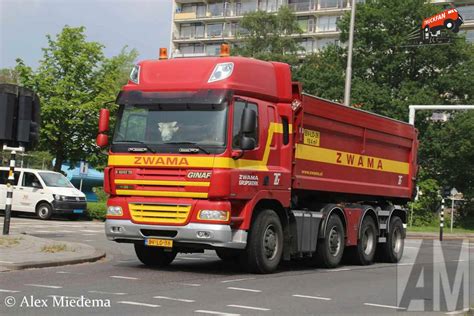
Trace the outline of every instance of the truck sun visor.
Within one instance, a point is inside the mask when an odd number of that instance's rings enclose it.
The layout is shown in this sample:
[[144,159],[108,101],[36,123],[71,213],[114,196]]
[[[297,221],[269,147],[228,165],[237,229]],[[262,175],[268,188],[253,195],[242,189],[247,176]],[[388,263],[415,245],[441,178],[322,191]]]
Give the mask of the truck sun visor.
[[232,92],[228,90],[202,90],[194,91],[172,92],[147,92],[136,90],[130,91],[123,91],[119,93],[116,102],[118,104],[193,104],[220,104],[232,98]]

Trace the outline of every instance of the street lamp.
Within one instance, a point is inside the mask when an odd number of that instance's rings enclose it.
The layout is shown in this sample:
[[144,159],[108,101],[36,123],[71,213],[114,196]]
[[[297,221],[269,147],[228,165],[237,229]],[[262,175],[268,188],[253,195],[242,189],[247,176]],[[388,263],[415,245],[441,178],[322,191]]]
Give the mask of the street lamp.
[[351,85],[352,71],[352,60],[353,40],[354,34],[355,16],[356,4],[356,0],[351,0],[351,14],[349,34],[348,52],[347,61],[346,73],[345,84],[344,101],[344,105],[350,106]]

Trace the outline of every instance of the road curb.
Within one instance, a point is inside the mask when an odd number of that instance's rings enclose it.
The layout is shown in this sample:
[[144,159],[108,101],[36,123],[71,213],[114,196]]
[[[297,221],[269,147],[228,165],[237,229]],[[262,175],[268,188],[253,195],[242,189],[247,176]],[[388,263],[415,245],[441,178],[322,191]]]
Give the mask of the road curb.
[[58,266],[77,264],[90,262],[94,262],[106,257],[105,251],[101,250],[95,249],[94,253],[90,255],[85,255],[77,258],[64,260],[34,261],[24,262],[16,264],[16,263],[12,264],[8,264],[2,263],[0,266],[0,271],[19,270],[35,268],[55,267]]

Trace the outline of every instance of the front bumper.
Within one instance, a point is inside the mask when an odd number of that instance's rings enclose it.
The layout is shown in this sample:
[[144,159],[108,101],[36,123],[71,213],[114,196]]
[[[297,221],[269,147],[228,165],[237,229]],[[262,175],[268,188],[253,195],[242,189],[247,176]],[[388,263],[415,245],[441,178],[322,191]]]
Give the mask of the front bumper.
[[[74,214],[85,214],[86,212],[87,207],[87,203],[83,201],[74,202],[72,201],[56,201],[56,200],[52,202],[52,204],[53,212],[57,213]],[[79,210],[82,210],[82,213],[76,212],[74,212]]]
[[[105,225],[105,231],[106,235],[109,240],[129,242],[142,241],[148,237],[152,237],[168,239],[172,239],[177,244],[189,244],[200,245],[204,247],[243,249],[246,247],[247,237],[247,232],[244,230],[232,230],[229,225],[190,223],[184,226],[174,226],[154,225],[136,224],[128,220],[123,220],[107,219]],[[197,232],[209,232],[209,238],[201,238],[197,237]],[[157,231],[156,236],[153,235],[152,231]],[[144,232],[148,233],[145,236]]]

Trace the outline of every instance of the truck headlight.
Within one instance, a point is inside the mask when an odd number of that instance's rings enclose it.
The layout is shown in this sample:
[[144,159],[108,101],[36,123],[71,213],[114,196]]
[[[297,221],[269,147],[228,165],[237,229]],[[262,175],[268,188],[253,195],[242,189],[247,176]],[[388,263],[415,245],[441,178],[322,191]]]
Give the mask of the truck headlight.
[[198,217],[199,220],[210,220],[223,221],[227,221],[229,218],[230,214],[228,211],[218,210],[200,210]]
[[109,206],[107,209],[107,215],[114,216],[122,216],[123,214],[122,207],[118,206]]

